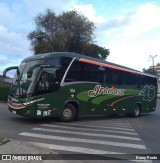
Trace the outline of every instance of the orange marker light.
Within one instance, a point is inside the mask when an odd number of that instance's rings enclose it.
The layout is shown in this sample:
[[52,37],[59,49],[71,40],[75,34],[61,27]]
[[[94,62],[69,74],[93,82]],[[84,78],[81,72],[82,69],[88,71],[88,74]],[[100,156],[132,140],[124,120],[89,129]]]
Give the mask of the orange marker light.
[[112,88],[113,92],[115,89],[115,87],[113,85]]

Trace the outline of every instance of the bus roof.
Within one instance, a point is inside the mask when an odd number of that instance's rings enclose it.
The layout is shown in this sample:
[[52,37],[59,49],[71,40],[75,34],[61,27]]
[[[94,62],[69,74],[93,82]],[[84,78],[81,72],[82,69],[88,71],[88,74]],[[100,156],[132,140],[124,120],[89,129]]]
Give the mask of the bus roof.
[[99,65],[109,67],[114,69],[118,69],[123,71],[127,71],[129,72],[143,75],[157,78],[157,76],[155,75],[150,74],[141,72],[137,70],[133,69],[123,66],[113,63],[106,61],[101,59],[95,58],[81,54],[76,53],[72,52],[53,52],[51,53],[47,53],[34,55],[30,57],[25,58],[22,62],[35,60],[47,58],[58,57],[62,56],[65,57],[78,58],[80,61],[85,62],[86,62]]

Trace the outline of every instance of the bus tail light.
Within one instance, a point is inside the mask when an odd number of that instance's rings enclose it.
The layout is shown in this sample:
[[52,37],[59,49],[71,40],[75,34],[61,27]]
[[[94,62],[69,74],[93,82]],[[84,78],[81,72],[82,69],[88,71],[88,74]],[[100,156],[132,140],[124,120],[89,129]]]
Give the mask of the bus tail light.
[[53,112],[54,112],[58,109],[54,108],[50,111]]

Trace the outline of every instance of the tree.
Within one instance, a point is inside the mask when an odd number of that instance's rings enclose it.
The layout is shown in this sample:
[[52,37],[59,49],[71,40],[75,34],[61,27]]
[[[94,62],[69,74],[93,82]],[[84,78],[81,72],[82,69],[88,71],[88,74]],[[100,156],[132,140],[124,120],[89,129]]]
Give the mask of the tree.
[[86,44],[83,50],[85,50],[81,53],[87,54],[85,55],[91,56],[95,58],[104,59],[104,61],[109,54],[109,49],[107,49],[103,47],[97,45],[93,43],[88,43],[90,44]]
[[76,11],[63,12],[63,13],[57,16],[56,15],[52,10],[48,9],[44,14],[40,13],[35,19],[36,30],[33,31],[28,34],[28,38],[31,42],[32,49],[34,53],[34,54],[38,54],[50,52],[57,52],[64,51],[75,52],[84,54],[97,58],[101,58],[106,59],[106,58],[109,54],[109,50],[103,47],[97,45],[93,43],[95,26],[94,26],[93,22],[89,21],[86,17],[80,14]]
[[157,72],[154,70],[150,68],[147,69],[143,68],[143,72],[150,74],[157,75]]

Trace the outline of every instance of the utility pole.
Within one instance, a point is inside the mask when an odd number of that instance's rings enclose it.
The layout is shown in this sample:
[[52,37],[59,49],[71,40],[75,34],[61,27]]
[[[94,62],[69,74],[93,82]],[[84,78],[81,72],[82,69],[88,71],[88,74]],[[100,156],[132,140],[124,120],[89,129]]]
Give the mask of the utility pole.
[[152,58],[153,68],[153,73],[154,71],[154,58],[158,55],[153,56],[151,55],[148,57]]

